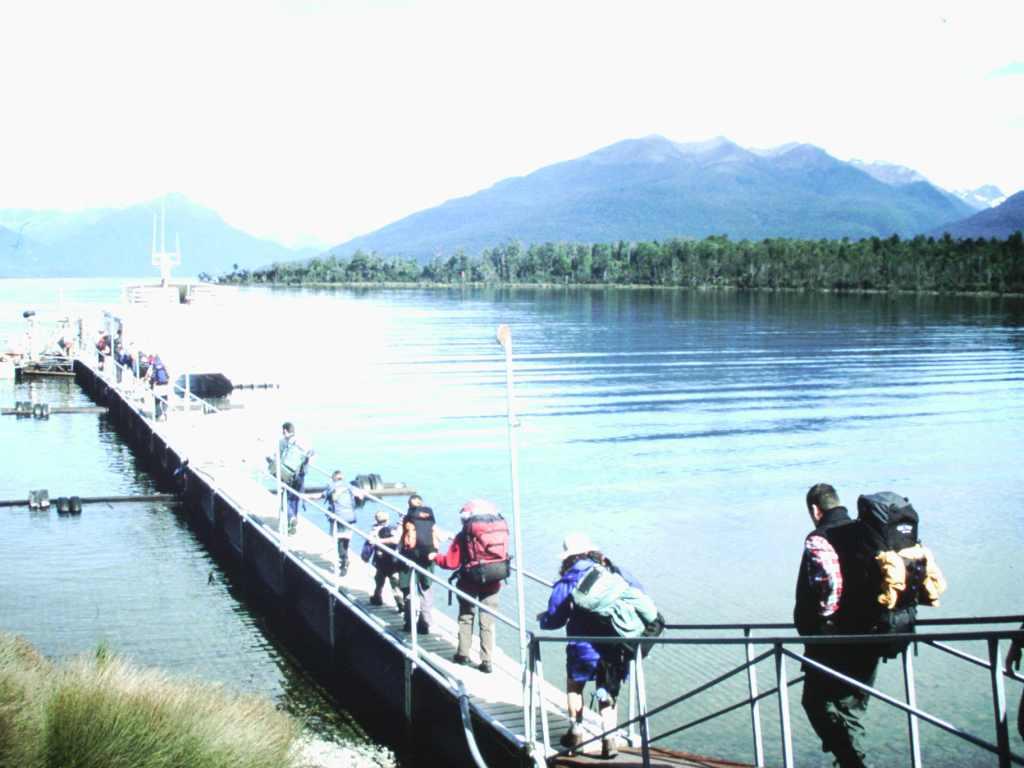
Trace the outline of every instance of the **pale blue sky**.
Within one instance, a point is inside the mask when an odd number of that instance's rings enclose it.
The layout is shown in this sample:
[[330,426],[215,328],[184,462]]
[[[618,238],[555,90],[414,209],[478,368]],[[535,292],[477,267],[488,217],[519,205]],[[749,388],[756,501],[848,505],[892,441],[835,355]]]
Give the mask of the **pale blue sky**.
[[891,162],[912,167],[946,189],[996,183],[1008,194],[1024,188],[1024,2],[976,0],[816,2],[630,2],[570,1],[383,2],[35,0],[0,2],[0,71],[4,72],[0,124],[0,207],[90,207],[131,204],[174,190],[216,210],[240,228],[293,243],[309,239],[335,244],[413,212],[626,138],[657,134],[682,142],[724,135],[746,147],[765,147],[795,141],[815,143],[837,157]]

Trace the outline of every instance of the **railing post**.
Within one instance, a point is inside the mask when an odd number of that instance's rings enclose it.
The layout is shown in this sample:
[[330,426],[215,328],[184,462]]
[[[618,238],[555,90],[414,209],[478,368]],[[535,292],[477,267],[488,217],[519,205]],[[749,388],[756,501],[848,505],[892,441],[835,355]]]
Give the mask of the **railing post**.
[[[907,705],[917,708],[915,678],[913,664],[911,646],[909,646],[902,652],[902,663]],[[911,754],[911,762],[912,768],[921,768],[922,764],[919,731],[919,721],[916,715],[908,713],[908,724]]]
[[409,630],[412,650],[414,658],[418,658],[418,632],[417,632],[419,612],[419,575],[418,571],[410,566],[409,617]]
[[548,715],[546,707],[544,706],[543,689],[544,678],[540,643],[534,641],[536,648],[535,671],[535,675],[538,680],[537,689],[537,696],[540,709],[541,727],[544,747],[545,751],[545,760],[550,749],[550,735]]
[[1000,768],[1007,768],[1011,765],[1007,716],[1007,711],[1003,672],[999,655],[999,638],[991,637],[987,640],[989,660],[998,750],[999,764]]
[[516,433],[518,422],[515,409],[511,329],[503,324],[497,328],[496,337],[504,352],[506,372],[506,386],[508,438],[510,461],[510,475],[512,502],[512,523],[514,543],[514,555],[518,560],[515,580],[517,600],[517,615],[523,710],[526,717],[528,691],[525,678],[528,661],[525,609],[525,593],[523,572],[525,565],[523,546],[518,469],[518,453]]
[[535,687],[535,657],[536,647],[531,639],[528,651],[527,686],[528,703],[524,721],[524,737],[528,750],[532,753],[536,747],[535,742],[536,713],[535,708],[536,704]]
[[788,696],[788,684],[785,666],[785,658],[781,643],[775,643],[774,650],[776,669],[776,679],[779,701],[779,715],[781,731],[783,764],[784,768],[794,768],[794,760]]
[[630,723],[627,733],[629,742],[631,746],[635,746],[637,738],[636,709],[636,702],[638,695],[638,679],[636,671],[636,660],[632,659],[629,664],[629,673],[631,674],[633,682],[628,688],[629,693],[628,706],[628,719]]
[[[754,743],[755,765],[760,767],[765,765],[763,741],[758,697],[758,688],[756,668],[753,663],[754,653],[753,645],[748,642],[745,646],[745,654],[747,665],[748,688],[751,700],[750,711]],[[749,639],[751,635],[750,627],[744,627],[744,637]]]
[[646,693],[642,659],[642,654],[637,644],[635,661],[637,692],[637,703],[641,741],[641,749],[642,761],[644,768],[650,768],[649,722],[647,716]]

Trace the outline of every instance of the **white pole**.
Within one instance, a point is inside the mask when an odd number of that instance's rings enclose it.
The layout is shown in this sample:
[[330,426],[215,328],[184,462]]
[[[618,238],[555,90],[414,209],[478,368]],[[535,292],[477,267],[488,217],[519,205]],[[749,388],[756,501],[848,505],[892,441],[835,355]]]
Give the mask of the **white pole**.
[[514,553],[518,561],[516,569],[517,613],[520,647],[520,659],[523,678],[524,708],[524,717],[528,708],[525,697],[529,695],[526,684],[528,645],[525,623],[524,561],[522,539],[516,432],[518,421],[515,415],[513,381],[511,331],[507,325],[503,324],[497,328],[497,339],[503,348],[505,353],[509,444],[512,497],[512,518],[514,538]]

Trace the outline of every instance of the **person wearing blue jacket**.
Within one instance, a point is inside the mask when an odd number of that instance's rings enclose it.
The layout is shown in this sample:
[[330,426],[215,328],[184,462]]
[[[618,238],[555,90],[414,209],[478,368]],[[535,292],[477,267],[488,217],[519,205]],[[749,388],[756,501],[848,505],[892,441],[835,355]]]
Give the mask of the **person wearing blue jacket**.
[[[600,645],[596,647],[587,641],[573,640],[566,645],[567,710],[571,725],[560,741],[564,747],[578,747],[584,740],[583,723],[583,691],[587,682],[594,681],[604,731],[611,731],[617,724],[616,700],[626,675],[626,661],[623,656],[623,647],[618,644]],[[573,590],[596,565],[601,565],[621,575],[630,585],[642,590],[642,586],[628,573],[614,566],[593,544],[584,533],[570,533],[565,537],[558,581],[554,584],[546,610],[537,615],[537,619],[542,629],[552,630],[565,626],[568,636],[617,636],[605,617],[577,608],[572,598]],[[607,758],[617,754],[615,737],[606,737],[602,744],[602,755]]]

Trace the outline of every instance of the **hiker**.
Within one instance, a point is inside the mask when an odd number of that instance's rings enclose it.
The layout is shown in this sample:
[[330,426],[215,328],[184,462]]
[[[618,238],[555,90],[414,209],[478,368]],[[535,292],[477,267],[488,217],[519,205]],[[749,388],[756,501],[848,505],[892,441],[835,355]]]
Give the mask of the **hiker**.
[[[280,459],[280,475],[282,483],[292,489],[292,491],[285,490],[287,501],[288,535],[296,534],[300,495],[304,489],[304,483],[307,464],[315,452],[311,449],[303,449],[296,441],[294,424],[285,421],[282,425],[282,436],[278,445],[278,455]],[[267,457],[268,464],[274,473],[278,471],[273,457]]]
[[399,563],[387,550],[394,551],[400,542],[399,526],[391,526],[388,509],[378,509],[375,513],[375,523],[371,531],[369,542],[372,546],[371,558],[375,571],[374,580],[375,588],[369,603],[378,606],[383,605],[383,590],[385,582],[389,584],[398,612],[405,614],[405,599],[399,581]]
[[99,329],[95,347],[97,351],[97,362],[99,372],[104,370],[105,357],[110,354],[110,336],[104,329]]
[[[400,554],[430,572],[435,570],[430,556],[438,550],[439,538],[435,525],[436,520],[432,509],[424,504],[422,499],[417,493],[409,497],[407,512],[402,521],[400,545]],[[400,585],[405,599],[404,606],[405,618],[403,631],[411,632],[412,612],[411,588],[415,578],[419,600],[419,614],[416,618],[418,633],[426,635],[430,630],[432,599],[431,579],[427,575],[417,572],[414,576],[412,567],[404,566],[400,572]]]
[[[804,501],[816,529],[806,536],[796,589],[794,622],[800,635],[912,633],[917,604],[936,605],[946,583],[931,554],[917,539],[917,514],[906,498],[890,492],[858,497],[858,520],[851,520],[832,485],[820,483],[810,488]],[[870,695],[805,663],[802,703],[812,727],[821,740],[823,752],[832,752],[840,768],[859,768],[865,764],[864,728],[863,723]],[[873,686],[879,660],[898,656],[910,642],[898,639],[888,643],[865,643],[857,645],[806,645],[805,656],[867,686]]]
[[331,480],[322,493],[321,499],[331,514],[327,516],[332,538],[337,541],[338,565],[338,576],[346,576],[349,568],[349,551],[352,534],[351,528],[338,522],[339,519],[351,525],[357,523],[356,508],[356,500],[365,498],[362,490],[347,483],[341,470],[335,470],[332,474]]
[[[589,642],[573,640],[566,645],[566,671],[567,705],[570,728],[561,738],[561,745],[572,748],[577,747],[585,740],[583,728],[583,692],[587,681],[595,681],[598,705],[602,723],[602,730],[608,734],[602,740],[602,757],[609,758],[617,755],[617,741],[612,731],[617,725],[616,701],[626,676],[629,657],[622,643],[599,643],[595,646]],[[568,636],[604,636],[615,637],[620,635],[606,616],[580,607],[578,600],[580,586],[588,576],[595,577],[607,571],[618,575],[637,593],[642,594],[642,586],[629,574],[613,565],[593,544],[584,533],[568,533],[563,541],[559,579],[554,585],[546,610],[536,616],[542,629],[557,629],[565,625]],[[654,622],[656,615],[647,615],[646,621]],[[629,609],[637,619],[635,610]]]
[[154,421],[166,421],[169,392],[169,374],[159,355],[150,355],[148,366],[144,380],[149,383],[154,397]]
[[[1021,666],[1022,648],[1024,644],[1020,638],[1014,638],[1011,642],[1006,658],[1005,664],[1006,672],[1009,673],[1014,670],[1019,671]],[[1024,738],[1024,691],[1022,691],[1021,698],[1018,710],[1018,730],[1022,738]],[[1020,630],[1024,630],[1024,625],[1023,623]]]
[[[493,612],[498,610],[501,581],[509,576],[510,566],[508,555],[508,525],[492,502],[481,499],[473,499],[466,502],[460,510],[462,529],[456,535],[443,555],[439,552],[432,555],[433,562],[443,568],[455,571],[458,589],[474,597]],[[456,664],[471,665],[470,654],[476,605],[458,595],[458,648],[453,660]],[[493,672],[493,654],[495,638],[495,616],[480,608],[479,613],[479,628],[481,656],[480,671],[486,673]]]

